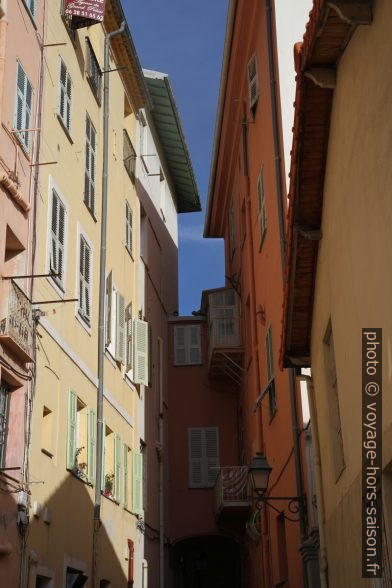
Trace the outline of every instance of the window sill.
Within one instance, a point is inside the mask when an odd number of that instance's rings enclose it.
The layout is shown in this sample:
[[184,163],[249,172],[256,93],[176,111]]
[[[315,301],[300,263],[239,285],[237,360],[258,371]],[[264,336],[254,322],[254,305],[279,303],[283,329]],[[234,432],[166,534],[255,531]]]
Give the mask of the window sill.
[[91,78],[87,71],[86,73],[86,77],[92,92],[97,103],[100,108],[101,106],[101,97],[98,95],[102,93],[102,91],[98,93],[97,89],[96,88],[91,79]]
[[127,247],[129,246],[125,245],[125,248],[132,260],[134,263],[134,257],[132,251]]
[[65,289],[62,283],[60,283],[54,278],[49,276],[48,275],[47,280],[61,299],[64,299],[65,295]]
[[95,223],[99,222],[98,221],[96,216],[95,215],[95,211],[90,208],[87,203],[85,199],[84,198],[84,203],[90,215]]
[[119,367],[115,358],[109,350],[107,346],[105,349],[105,356],[113,367],[115,368]]
[[93,483],[92,485],[88,480],[83,477],[78,475],[75,471],[67,468],[67,470],[71,476],[78,480],[82,483],[88,486],[93,487]]
[[124,375],[124,380],[129,387],[134,391],[137,392],[136,384],[134,384],[134,383],[130,377],[126,372]]
[[90,336],[92,335],[91,320],[89,324],[86,319],[81,315],[79,309],[78,309],[75,315],[78,321],[88,334]]
[[[23,153],[23,154],[30,163],[31,160],[30,151],[30,147],[26,147],[26,146],[23,142],[19,136],[19,130],[13,127],[12,129],[13,133],[12,134],[13,136],[17,142]],[[32,135],[33,131],[29,133]]]
[[44,448],[41,448],[41,452],[45,455],[51,459],[54,457],[54,454],[48,450]]
[[107,494],[106,495],[104,491],[101,491],[101,495],[111,502],[118,506],[120,503],[117,501],[116,501],[114,496]]
[[274,411],[269,417],[269,425],[271,424],[274,419],[276,414],[277,414],[277,406]]
[[65,134],[70,142],[70,143],[72,146],[74,142],[70,134],[70,132],[66,126],[60,115],[57,112],[57,118]]

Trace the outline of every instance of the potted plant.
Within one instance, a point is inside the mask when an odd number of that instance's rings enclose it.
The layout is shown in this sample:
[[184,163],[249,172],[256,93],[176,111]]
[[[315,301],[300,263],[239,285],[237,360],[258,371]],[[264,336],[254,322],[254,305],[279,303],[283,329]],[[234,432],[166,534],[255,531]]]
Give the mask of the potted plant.
[[105,477],[104,494],[106,497],[113,498],[114,478],[114,473],[108,473],[104,475],[106,476]]

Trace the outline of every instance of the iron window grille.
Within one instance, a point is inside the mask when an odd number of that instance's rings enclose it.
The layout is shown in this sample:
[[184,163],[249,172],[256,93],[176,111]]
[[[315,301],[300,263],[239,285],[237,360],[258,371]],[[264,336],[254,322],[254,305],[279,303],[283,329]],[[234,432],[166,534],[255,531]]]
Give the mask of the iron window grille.
[[99,104],[101,104],[102,73],[99,64],[92,47],[90,42],[87,38],[88,63],[88,67],[87,76],[92,90]]

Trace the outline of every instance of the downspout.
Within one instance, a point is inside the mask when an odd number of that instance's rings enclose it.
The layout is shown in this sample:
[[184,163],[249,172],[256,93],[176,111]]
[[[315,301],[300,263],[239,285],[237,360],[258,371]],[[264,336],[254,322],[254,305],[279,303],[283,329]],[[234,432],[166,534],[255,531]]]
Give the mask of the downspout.
[[[271,100],[275,164],[276,181],[278,204],[278,212],[280,243],[282,273],[283,279],[286,265],[285,252],[285,217],[283,200],[284,196],[282,174],[282,165],[281,148],[279,134],[279,122],[277,102],[275,52],[273,30],[274,26],[272,10],[271,0],[266,0],[266,19],[268,48]],[[297,496],[301,498],[299,502],[300,536],[302,546],[306,540],[307,533],[306,510],[304,499],[304,492],[301,457],[299,431],[298,420],[296,386],[295,373],[293,369],[289,369],[291,414],[294,452],[296,479],[296,490]],[[303,577],[304,587],[307,588],[308,584],[306,564],[302,557]]]
[[160,577],[159,588],[164,588],[164,572],[165,568],[164,563],[164,413],[163,390],[163,340],[158,337],[159,349],[159,441],[160,445],[159,450],[159,579]]
[[103,158],[101,228],[100,261],[99,300],[98,362],[98,386],[97,409],[97,438],[96,461],[94,517],[93,542],[92,575],[92,587],[95,588],[98,557],[98,545],[99,531],[101,524],[100,518],[101,512],[101,486],[103,443],[103,399],[104,377],[105,332],[104,323],[105,308],[106,254],[107,216],[108,182],[108,138],[109,116],[109,69],[110,65],[109,56],[111,38],[124,32],[126,23],[122,21],[120,28],[107,34],[105,38],[104,59],[104,92],[103,103],[104,107],[103,122]]
[[320,588],[328,588],[328,574],[327,576],[328,565],[325,532],[325,511],[321,464],[319,434],[315,398],[314,386],[312,377],[307,375],[301,374],[298,379],[306,382],[308,395],[311,424],[313,443],[313,466],[315,474],[315,479],[317,498],[318,526],[319,526],[319,554],[320,576]]
[[0,123],[1,125],[2,117],[3,93],[4,83],[5,61],[6,44],[7,28],[8,24],[7,15],[7,0],[1,0],[0,13]]

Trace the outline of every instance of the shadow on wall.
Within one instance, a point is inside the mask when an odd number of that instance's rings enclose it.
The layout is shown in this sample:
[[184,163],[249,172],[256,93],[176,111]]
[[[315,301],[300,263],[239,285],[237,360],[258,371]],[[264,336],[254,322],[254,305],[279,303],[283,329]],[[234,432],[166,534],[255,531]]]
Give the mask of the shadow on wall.
[[18,521],[18,509],[16,501],[18,483],[6,483],[6,478],[0,473],[0,585],[3,586],[2,580],[7,579],[7,583],[4,587],[19,586],[20,560],[20,550],[21,536],[18,530],[17,519]]
[[174,588],[240,588],[241,582],[240,549],[238,543],[226,537],[218,536],[206,536],[194,537],[182,540],[175,544],[172,549],[171,566],[174,571],[175,582]]
[[[94,505],[90,491],[86,484],[71,474],[65,480],[46,502],[41,505],[39,518],[31,513],[26,559],[26,588],[52,588],[62,586],[78,588],[91,586],[92,549],[93,541],[93,515]],[[118,554],[115,553],[112,541],[106,529],[102,526],[99,533],[99,548],[97,577],[100,588],[109,587],[122,588],[128,587],[128,580],[120,560],[124,555],[125,546]],[[121,529],[116,529],[114,522],[110,526],[114,535],[121,533]],[[108,507],[120,508],[113,504]],[[103,502],[109,499],[102,497]]]

